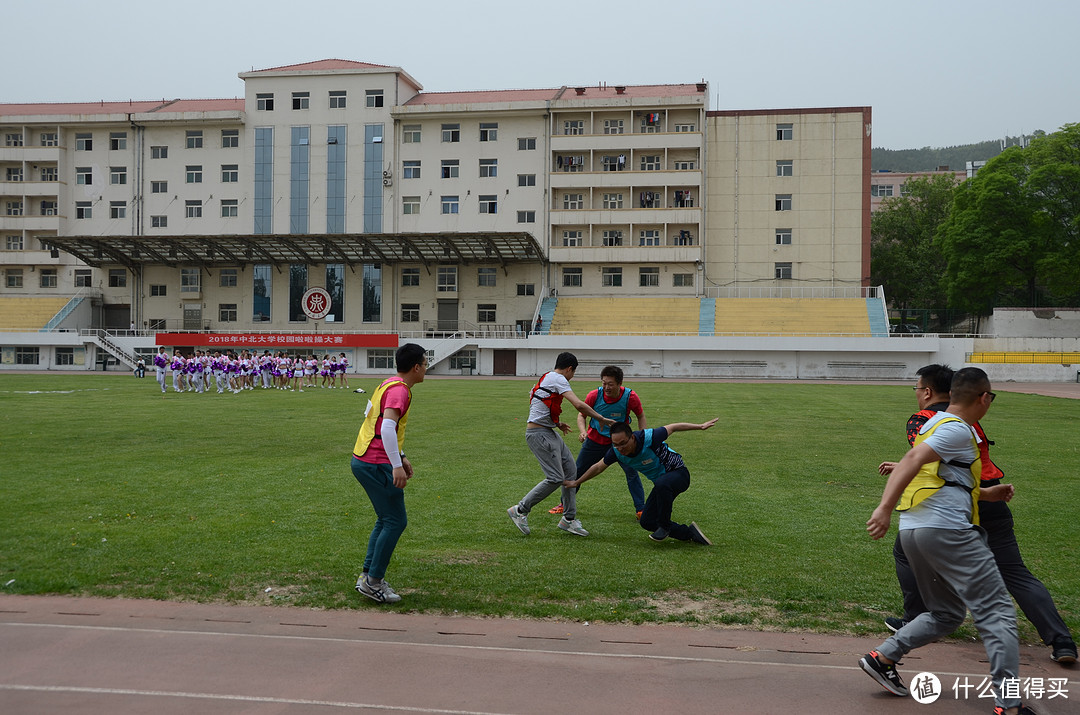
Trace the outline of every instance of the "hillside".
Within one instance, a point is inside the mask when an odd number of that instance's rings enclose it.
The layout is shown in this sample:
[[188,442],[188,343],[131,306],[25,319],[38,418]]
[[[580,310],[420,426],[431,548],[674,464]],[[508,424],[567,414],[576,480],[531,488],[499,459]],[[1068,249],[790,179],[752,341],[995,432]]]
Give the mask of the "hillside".
[[[964,170],[967,161],[984,161],[998,155],[1003,149],[1003,140],[989,140],[977,143],[938,148],[934,147],[926,147],[919,149],[892,150],[883,148],[872,148],[872,171],[914,172],[932,171],[942,166],[947,166],[953,170]],[[1016,146],[1032,137],[1007,137],[1004,141],[1005,146]]]

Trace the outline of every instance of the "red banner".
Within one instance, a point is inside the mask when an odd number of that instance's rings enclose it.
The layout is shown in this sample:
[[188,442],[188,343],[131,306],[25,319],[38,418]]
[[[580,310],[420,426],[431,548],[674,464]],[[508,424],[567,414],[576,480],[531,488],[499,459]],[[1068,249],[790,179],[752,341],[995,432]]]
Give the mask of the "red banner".
[[282,334],[253,333],[247,334],[182,333],[156,333],[156,345],[177,346],[236,348],[299,348],[303,347],[320,348],[368,347],[375,348],[398,348],[400,337],[396,334],[320,334],[316,333]]

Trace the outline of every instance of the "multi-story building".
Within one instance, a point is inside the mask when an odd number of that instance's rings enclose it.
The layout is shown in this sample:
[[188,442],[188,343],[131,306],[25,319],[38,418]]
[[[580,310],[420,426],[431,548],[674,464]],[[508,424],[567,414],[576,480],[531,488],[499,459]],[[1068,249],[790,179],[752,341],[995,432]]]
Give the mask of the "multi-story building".
[[954,177],[956,181],[960,182],[974,175],[975,169],[970,168],[966,171],[952,171],[946,165],[934,171],[920,172],[904,172],[876,171],[872,173],[870,187],[871,212],[876,212],[887,198],[906,195],[905,184],[913,178],[927,178],[944,175]]
[[708,113],[706,84],[577,87],[477,92],[429,92],[400,68],[337,59],[242,73],[244,99],[72,104],[0,104],[0,264],[5,272],[0,297],[88,296],[78,327],[165,331],[304,332],[319,328],[305,317],[300,300],[310,286],[326,286],[333,304],[321,330],[431,335],[462,327],[512,338],[527,335],[544,298],[571,296],[715,297],[731,286],[864,286],[869,258],[869,108]]

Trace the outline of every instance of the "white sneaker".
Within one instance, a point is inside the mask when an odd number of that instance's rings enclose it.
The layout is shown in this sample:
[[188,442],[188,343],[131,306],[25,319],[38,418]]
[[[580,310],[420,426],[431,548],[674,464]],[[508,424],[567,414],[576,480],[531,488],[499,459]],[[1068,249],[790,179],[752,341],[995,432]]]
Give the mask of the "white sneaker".
[[559,520],[558,527],[570,533],[582,536],[588,536],[589,532],[584,529],[579,519],[576,519],[569,521],[564,517]]
[[367,574],[362,574],[356,585],[356,590],[360,593],[380,603],[395,603],[401,601],[401,596],[397,594],[393,590],[388,583],[384,580],[380,584],[376,585],[371,582]]
[[508,515],[514,523],[524,535],[530,535],[530,530],[527,520],[527,515],[520,513],[518,505],[514,505],[507,510]]

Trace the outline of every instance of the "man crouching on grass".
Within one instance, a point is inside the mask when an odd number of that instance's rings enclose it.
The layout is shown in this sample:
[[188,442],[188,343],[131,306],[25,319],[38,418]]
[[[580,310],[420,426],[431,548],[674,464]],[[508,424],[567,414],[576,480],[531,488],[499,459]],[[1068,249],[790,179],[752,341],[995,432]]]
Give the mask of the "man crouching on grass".
[[635,432],[624,422],[615,423],[610,429],[611,447],[604,456],[577,479],[564,482],[565,487],[573,488],[599,474],[616,461],[631,467],[647,477],[654,485],[647,499],[639,522],[654,541],[660,541],[670,536],[679,540],[711,545],[710,541],[696,524],[684,525],[671,520],[674,499],[690,487],[690,474],[680,454],[670,449],[665,441],[670,434],[681,431],[709,429],[719,420],[715,418],[702,424],[676,423],[653,429],[647,429]]

